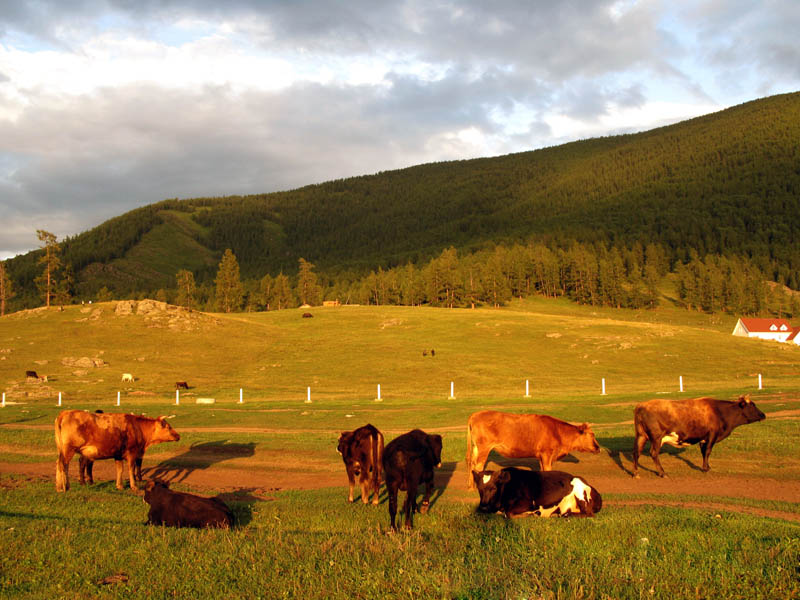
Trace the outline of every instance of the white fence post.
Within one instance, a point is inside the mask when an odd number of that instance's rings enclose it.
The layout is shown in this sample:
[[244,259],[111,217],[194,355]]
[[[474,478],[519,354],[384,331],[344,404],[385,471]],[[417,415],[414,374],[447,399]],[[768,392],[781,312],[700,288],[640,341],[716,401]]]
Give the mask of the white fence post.
[[759,390],[763,389],[762,386],[762,374],[759,373],[758,376],[758,388]]
[[601,386],[602,390],[601,395],[606,395],[606,387],[605,378],[602,378],[602,381]]
[[178,405],[179,405],[179,389],[176,389],[176,399],[175,404]]
[[239,398],[239,402],[240,404],[243,403],[243,390],[244,389],[240,388]]
[[679,391],[682,392],[684,391],[683,384],[683,377],[681,376],[679,376]]
[[379,384],[377,384],[377,400],[381,401],[381,385]]
[[529,398],[530,397],[529,390],[529,380],[526,380],[525,385],[525,398]]
[[307,388],[307,398],[305,402],[306,403],[311,403],[311,389],[309,385]]
[[2,406],[4,409],[6,402],[6,394],[4,391],[2,394]]
[[61,407],[62,405],[62,392],[59,392],[58,399],[58,406]]
[[454,392],[454,383],[455,382],[451,381],[450,388],[450,394],[449,399],[455,399]]
[[117,397],[116,406],[120,406],[120,391],[117,392]]

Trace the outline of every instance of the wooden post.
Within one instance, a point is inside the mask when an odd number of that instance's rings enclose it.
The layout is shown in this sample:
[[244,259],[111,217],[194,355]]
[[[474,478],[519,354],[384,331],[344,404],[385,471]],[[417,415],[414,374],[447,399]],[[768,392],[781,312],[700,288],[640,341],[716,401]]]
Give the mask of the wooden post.
[[179,389],[176,389],[176,399],[175,404],[178,405],[179,405]]
[[449,399],[455,399],[454,392],[454,383],[455,382],[451,381],[450,390],[450,394]]
[[6,402],[6,394],[4,391],[2,394],[2,406],[4,409]]
[[377,400],[381,401],[381,385],[379,384],[377,384]]
[[529,398],[530,397],[529,390],[529,380],[526,380],[525,385],[525,398]]
[[239,398],[239,402],[240,404],[243,403],[243,390],[244,389],[240,388]]
[[117,399],[116,406],[120,406],[120,391],[118,391],[117,394]]
[[679,391],[682,392],[684,391],[683,384],[683,377],[681,376],[679,376]]
[[59,392],[58,399],[58,406],[61,407],[62,405],[62,392]]
[[307,388],[307,398],[305,402],[306,403],[311,403],[311,390],[310,386],[308,387]]
[[602,378],[602,386],[601,384],[602,390],[601,395],[606,395],[606,389],[605,378]]
[[762,376],[759,372],[758,377],[758,388],[759,390],[763,389],[762,386]]

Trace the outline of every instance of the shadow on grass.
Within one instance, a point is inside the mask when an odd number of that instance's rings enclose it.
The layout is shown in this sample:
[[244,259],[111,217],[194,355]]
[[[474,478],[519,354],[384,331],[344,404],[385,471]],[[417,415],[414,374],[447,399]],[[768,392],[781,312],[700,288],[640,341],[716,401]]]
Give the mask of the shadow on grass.
[[146,475],[150,479],[158,479],[169,483],[182,482],[194,471],[206,469],[222,461],[253,456],[255,452],[256,442],[240,443],[232,443],[227,440],[195,443],[184,453],[167,459],[155,466],[143,470],[143,476]]
[[[616,437],[601,441],[597,441],[606,449],[613,462],[626,474],[633,476],[633,471],[626,466],[622,460],[623,456],[632,466],[633,460],[634,437]],[[678,459],[684,462],[693,470],[702,471],[702,468],[683,455],[688,448],[678,448],[668,445],[662,445],[659,456],[667,455]],[[650,454],[650,445],[648,441],[639,457],[639,470],[648,472],[658,475],[658,471]],[[647,464],[642,464],[644,460]]]

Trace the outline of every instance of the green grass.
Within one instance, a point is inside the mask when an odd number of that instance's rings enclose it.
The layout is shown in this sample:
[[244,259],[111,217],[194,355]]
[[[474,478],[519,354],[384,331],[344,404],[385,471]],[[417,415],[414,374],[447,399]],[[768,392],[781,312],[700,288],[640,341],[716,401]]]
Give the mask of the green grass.
[[[411,534],[386,535],[386,508],[345,504],[339,490],[277,493],[274,502],[233,503],[239,519],[247,523],[231,531],[189,531],[143,526],[147,509],[135,495],[110,489],[76,490],[65,495],[55,495],[48,484],[31,484],[3,491],[0,518],[4,533],[0,586],[4,597],[84,597],[369,598],[398,597],[431,598],[793,598],[800,592],[796,570],[800,553],[800,525],[724,512],[719,519],[706,512],[664,507],[615,508],[601,512],[595,519],[508,519],[474,514],[474,502],[443,498],[436,502],[428,515],[416,517],[417,529]],[[126,573],[128,582],[102,586],[96,582],[118,573]],[[115,540],[111,552],[107,540]]]
[[[125,412],[169,415],[182,440],[149,448],[144,465],[272,472],[283,467],[276,457],[289,456],[306,472],[343,472],[335,447],[338,433],[371,421],[391,438],[414,427],[443,429],[445,465],[463,461],[466,419],[482,408],[550,414],[574,422],[589,421],[613,460],[630,461],[633,404],[654,397],[678,398],[706,395],[729,399],[748,391],[768,416],[764,422],[739,428],[711,453],[712,472],[726,477],[746,476],[772,486],[800,480],[796,447],[798,420],[776,415],[800,409],[799,348],[730,337],[734,320],[662,308],[652,312],[593,309],[558,301],[532,300],[501,310],[443,310],[397,307],[314,308],[314,319],[300,319],[300,312],[199,316],[186,328],[138,316],[115,316],[113,303],[10,315],[0,320],[0,384],[14,403],[0,410],[0,450],[3,463],[53,463],[55,456],[51,423],[62,408],[115,410],[117,389]],[[243,494],[233,505],[241,524],[233,531],[177,531],[143,526],[147,508],[135,494],[114,490],[111,480],[56,495],[51,480],[2,475],[0,489],[0,597],[27,598],[150,597],[303,598],[799,598],[800,527],[795,522],[737,513],[736,505],[798,514],[800,503],[713,496],[626,494],[601,489],[607,504],[595,520],[506,519],[474,515],[475,495],[449,486],[411,534],[385,535],[388,520],[385,499],[379,508],[345,504],[345,476],[340,487],[306,491],[268,492],[276,499],[262,502]],[[664,450],[665,469],[701,481],[700,452],[695,448]],[[731,505],[731,511],[623,504],[636,499]],[[62,358],[101,357],[109,366],[76,373]],[[51,377],[48,384],[24,383],[24,371],[32,368]],[[192,388],[175,407],[174,381],[188,380]],[[99,579],[125,572],[128,582],[98,586]],[[215,406],[196,405],[198,396],[216,397]],[[138,377],[133,386],[119,382],[124,371]],[[202,451],[210,445],[217,451],[211,464]],[[756,390],[756,374],[763,373],[766,390]],[[684,375],[685,393],[677,392],[677,375]],[[531,381],[531,398],[523,398],[525,378]],[[600,377],[606,377],[608,395],[600,396]],[[382,384],[383,402],[375,402],[377,382]],[[436,348],[436,357],[422,357],[422,349]],[[455,381],[456,399],[448,399],[450,381]],[[29,396],[47,385],[50,396]],[[307,385],[312,387],[312,404],[305,403]],[[56,407],[57,391],[63,392],[63,407]],[[238,404],[238,388],[244,388],[244,404]]]

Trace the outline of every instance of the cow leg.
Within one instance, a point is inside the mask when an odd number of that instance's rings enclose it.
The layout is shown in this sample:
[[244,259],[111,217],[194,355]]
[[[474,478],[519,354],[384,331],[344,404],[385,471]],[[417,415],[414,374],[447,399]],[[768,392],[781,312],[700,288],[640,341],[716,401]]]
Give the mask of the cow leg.
[[390,484],[388,481],[386,486],[388,498],[390,521],[390,527],[391,531],[396,531],[396,522],[397,504],[398,486],[394,482]]
[[347,472],[349,484],[349,489],[348,502],[354,502],[354,496],[355,480],[352,471],[348,469]]
[[[135,478],[137,482],[143,482],[142,473],[142,461],[143,461],[142,457],[138,457],[135,462]],[[90,472],[90,478],[91,476],[91,470]]]
[[637,429],[636,436],[633,451],[633,477],[639,478],[638,467],[639,456],[640,456],[644,449],[644,447],[647,442],[647,436],[641,433]]
[[407,486],[407,493],[404,507],[405,513],[405,528],[409,530],[413,529],[413,515],[416,510],[416,504],[417,486],[416,482],[409,482]]
[[368,478],[368,474],[363,471],[362,470],[359,482],[361,490],[361,500],[363,504],[369,504],[369,499],[371,484]]
[[56,490],[59,492],[64,492],[70,489],[68,472],[69,464],[75,453],[74,449],[68,449],[63,452],[59,451],[56,466]]
[[660,449],[662,444],[661,444],[660,440],[651,440],[650,447],[650,454],[659,472],[659,477],[666,477],[665,472],[660,462],[659,457]]
[[86,484],[85,477],[87,470],[87,459],[81,455],[79,458],[79,482],[82,486]]
[[431,481],[426,482],[426,487],[424,496],[421,504],[419,510],[420,514],[425,514],[428,512],[430,505],[430,497],[434,488],[433,480],[429,480]]
[[552,465],[554,461],[554,456],[551,454],[546,454],[539,457],[541,471],[552,471]]
[[482,452],[481,452],[476,445],[473,449],[472,456],[473,460],[468,466],[468,480],[469,478],[468,487],[470,489],[475,489],[475,483],[472,475],[472,471],[476,471],[479,472],[484,470],[491,450],[491,447]]
[[374,492],[374,495],[372,500],[372,504],[378,506],[379,502],[380,476],[378,468],[373,468],[373,475],[371,479],[371,486]]
[[122,479],[123,475],[123,461],[120,459],[115,459],[116,475],[116,487],[119,491],[123,489]]
[[703,472],[707,472],[710,470],[709,459],[712,448],[714,444],[713,438],[708,440],[699,442],[703,460],[702,467]]
[[130,486],[132,490],[138,490],[136,475],[136,465],[137,457],[129,456],[127,461],[128,467],[128,474],[129,478]]

